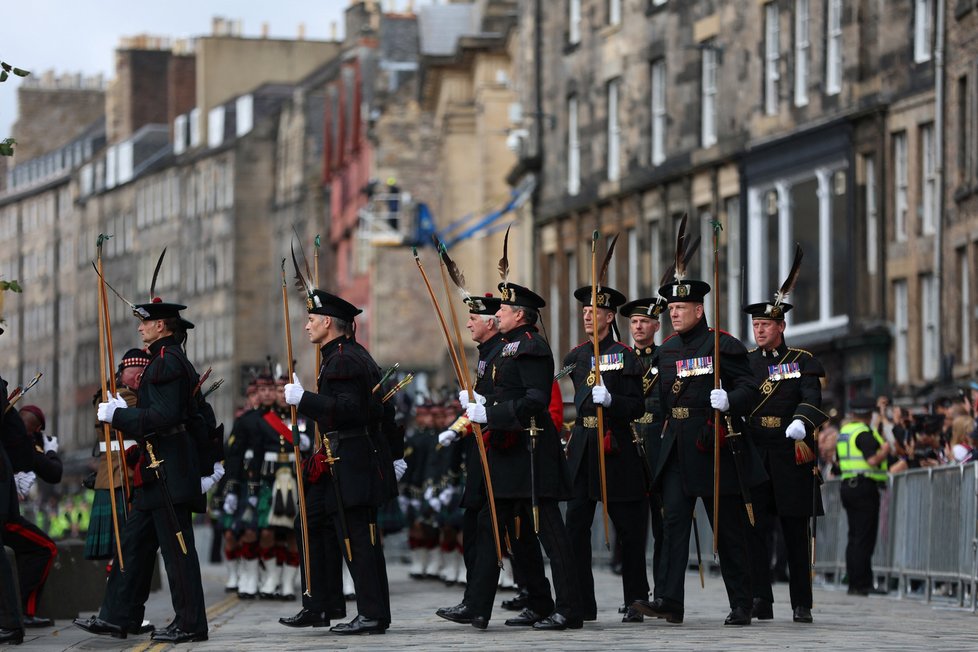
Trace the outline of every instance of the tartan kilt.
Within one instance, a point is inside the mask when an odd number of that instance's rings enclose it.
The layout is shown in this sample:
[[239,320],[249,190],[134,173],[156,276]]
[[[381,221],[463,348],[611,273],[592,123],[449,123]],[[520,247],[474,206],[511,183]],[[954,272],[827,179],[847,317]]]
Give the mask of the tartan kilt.
[[[115,553],[115,545],[109,489],[96,489],[94,493],[93,503],[91,509],[89,526],[86,537],[84,552],[84,558],[91,560],[107,560],[112,558]],[[125,522],[124,501],[124,495],[121,487],[116,489],[116,509],[121,531]]]

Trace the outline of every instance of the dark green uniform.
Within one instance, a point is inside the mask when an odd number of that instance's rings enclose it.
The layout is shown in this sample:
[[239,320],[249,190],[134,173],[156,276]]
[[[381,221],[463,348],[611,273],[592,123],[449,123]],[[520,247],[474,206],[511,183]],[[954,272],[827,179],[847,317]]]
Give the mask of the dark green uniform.
[[645,412],[641,380],[644,370],[637,356],[609,333],[599,344],[601,381],[613,398],[611,405],[603,410],[604,433],[597,432],[597,412],[591,393],[594,382],[594,349],[591,341],[583,343],[572,350],[563,360],[563,366],[574,365],[571,375],[575,389],[574,400],[577,416],[567,447],[567,463],[573,483],[573,497],[567,504],[566,522],[576,561],[583,606],[583,617],[587,620],[595,619],[597,612],[591,560],[591,531],[596,505],[601,499],[598,446],[604,446],[609,516],[621,546],[623,599],[626,605],[646,597],[649,591],[645,557],[648,522],[646,473],[641,453],[635,443],[631,423]]
[[644,396],[645,412],[633,425],[638,436],[642,439],[648,463],[647,470],[650,484],[648,500],[650,511],[650,521],[653,538],[652,570],[653,582],[653,597],[659,597],[661,574],[660,564],[662,557],[663,531],[662,496],[658,488],[652,486],[652,473],[658,464],[664,417],[660,406],[658,386],[658,369],[653,366],[652,360],[657,348],[654,344],[646,347],[636,347],[634,350],[643,366],[642,386]]
[[825,375],[822,366],[808,351],[790,348],[783,342],[771,353],[755,347],[749,352],[748,358],[754,378],[761,388],[762,400],[751,413],[748,421],[752,440],[760,455],[769,479],[752,490],[756,526],[748,530],[751,555],[753,597],[772,603],[773,599],[770,570],[771,548],[771,533],[775,518],[779,518],[787,549],[792,607],[812,607],[812,593],[810,580],[808,523],[814,506],[817,515],[823,514],[820,492],[814,479],[815,460],[798,465],[795,455],[795,441],[785,436],[785,429],[796,418],[805,425],[806,436],[804,442],[813,453],[817,450],[813,435],[815,428],[822,423],[820,378]]

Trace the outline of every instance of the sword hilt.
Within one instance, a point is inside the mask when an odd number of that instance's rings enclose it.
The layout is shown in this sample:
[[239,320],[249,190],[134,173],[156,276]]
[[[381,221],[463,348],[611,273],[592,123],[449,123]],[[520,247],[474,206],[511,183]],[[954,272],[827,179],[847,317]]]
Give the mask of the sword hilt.
[[151,443],[147,442],[146,445],[147,453],[150,458],[150,463],[147,468],[155,469],[161,466],[164,460],[156,458],[153,448]]

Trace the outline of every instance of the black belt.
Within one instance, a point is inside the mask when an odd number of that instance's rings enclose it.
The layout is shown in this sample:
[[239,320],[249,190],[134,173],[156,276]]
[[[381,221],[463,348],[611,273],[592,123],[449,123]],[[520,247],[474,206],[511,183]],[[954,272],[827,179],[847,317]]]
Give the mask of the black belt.
[[685,407],[677,406],[671,408],[667,415],[673,419],[680,420],[700,416],[708,416],[710,415],[715,411],[711,408],[693,407]]
[[338,440],[340,441],[360,437],[364,437],[368,435],[366,427],[360,427],[362,428],[337,431],[333,431],[325,433],[325,436],[331,440]]
[[180,425],[165,429],[156,431],[147,435],[147,437],[156,436],[169,436],[177,434],[184,432],[187,432],[185,425]]
[[754,427],[768,429],[780,429],[786,426],[789,420],[789,417],[776,416],[770,415],[768,416],[752,416],[749,420],[749,424]]

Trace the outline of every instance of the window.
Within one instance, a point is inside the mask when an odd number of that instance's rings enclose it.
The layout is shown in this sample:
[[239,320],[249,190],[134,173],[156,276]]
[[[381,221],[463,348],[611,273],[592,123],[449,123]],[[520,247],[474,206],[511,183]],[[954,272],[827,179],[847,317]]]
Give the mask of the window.
[[225,112],[223,106],[219,106],[210,110],[208,116],[208,147],[214,148],[219,146],[223,143],[224,133]]
[[176,117],[174,121],[174,128],[173,148],[174,154],[180,155],[187,149],[187,115],[183,114]]
[[552,346],[560,350],[564,350],[560,341],[560,327],[562,321],[560,317],[561,301],[561,290],[559,282],[561,275],[558,266],[557,256],[554,254],[548,254],[549,284],[550,288],[548,302],[550,309],[549,321],[547,325],[549,333],[548,334]]
[[568,31],[568,42],[573,45],[579,43],[581,38],[581,0],[568,0],[568,18],[569,22]]
[[717,49],[707,42],[703,47],[701,90],[701,144],[703,148],[711,147],[717,143],[716,122],[716,101],[717,89],[716,85],[717,69]]
[[864,195],[864,200],[866,219],[866,257],[867,273],[876,275],[878,267],[878,212],[876,196],[877,188],[876,178],[875,161],[872,156],[865,156],[864,161],[865,184]]
[[620,176],[620,128],[618,115],[620,80],[616,79],[609,82],[607,86],[607,180],[616,182]]
[[609,25],[619,25],[621,22],[622,0],[608,0],[608,19],[607,21]]
[[656,165],[661,164],[665,159],[666,100],[665,102],[666,83],[665,60],[659,60],[652,63],[651,76],[651,164]]
[[254,100],[253,95],[250,94],[237,97],[235,111],[236,121],[235,128],[236,132],[236,136],[240,137],[250,132],[253,127],[253,116]]
[[842,0],[828,0],[828,15],[826,35],[826,78],[825,89],[827,94],[832,95],[837,94],[841,91],[842,71]]
[[907,139],[904,131],[893,135],[894,179],[894,239],[900,243],[907,240],[908,185]]
[[765,75],[764,98],[765,112],[768,116],[777,114],[778,108],[778,83],[780,78],[779,67],[779,48],[780,34],[778,8],[776,4],[772,2],[764,6],[765,18]]
[[960,330],[959,359],[962,364],[970,364],[970,356],[971,343],[970,326],[972,321],[970,295],[970,271],[967,258],[967,251],[966,247],[961,247],[957,253],[960,284]]
[[919,64],[931,60],[931,54],[933,35],[932,17],[934,12],[932,0],[915,0],[914,19],[914,61]]
[[810,25],[809,0],[796,0],[795,5],[795,58],[794,101],[796,106],[806,106],[808,102],[808,87],[810,60],[810,40],[809,35]]
[[567,193],[572,196],[577,195],[580,189],[580,152],[578,106],[578,100],[576,96],[571,96],[568,100],[568,147],[567,170]]
[[938,322],[939,310],[938,288],[935,277],[931,274],[921,275],[921,293],[920,308],[921,340],[922,374],[924,380],[933,380],[937,377],[941,353],[938,349],[939,326]]
[[200,145],[200,108],[193,108],[189,114],[189,147],[192,148]]
[[628,286],[624,290],[629,298],[634,298],[638,296],[639,292],[639,284],[640,278],[639,263],[641,256],[639,245],[638,230],[633,227],[627,230],[628,255],[627,262],[627,280]]
[[[580,341],[581,316],[573,310],[573,304],[567,319],[568,326],[569,348],[576,346]],[[566,255],[568,287],[574,290],[580,286],[578,265],[576,255],[574,251],[568,251]]]
[[898,280],[893,283],[894,295],[894,313],[895,337],[894,356],[895,380],[897,384],[904,385],[909,382],[909,314],[908,288],[906,280]]
[[965,183],[968,179],[968,149],[971,141],[969,130],[970,123],[968,113],[968,77],[964,75],[958,79],[957,88],[958,121],[957,158],[957,164],[958,172],[957,179],[959,183]]
[[726,215],[723,232],[726,242],[722,254],[725,258],[725,268],[728,281],[726,293],[727,305],[723,328],[727,329],[734,337],[741,337],[741,326],[744,320],[741,310],[742,277],[743,273],[741,258],[740,197],[736,195],[726,198],[723,203]]
[[938,196],[936,172],[935,151],[936,147],[933,124],[928,124],[921,127],[920,132],[921,154],[921,187],[922,191],[921,222],[922,234],[930,235],[935,232],[938,208]]

